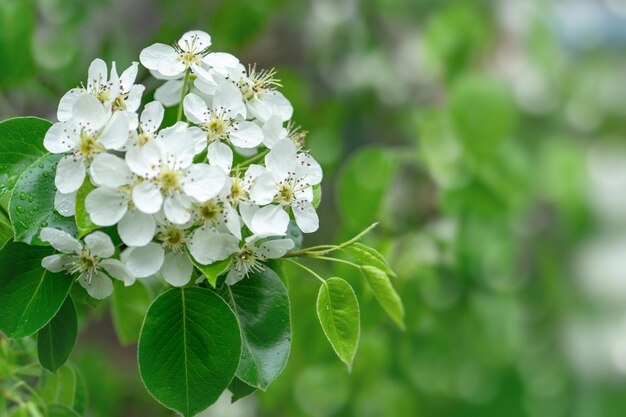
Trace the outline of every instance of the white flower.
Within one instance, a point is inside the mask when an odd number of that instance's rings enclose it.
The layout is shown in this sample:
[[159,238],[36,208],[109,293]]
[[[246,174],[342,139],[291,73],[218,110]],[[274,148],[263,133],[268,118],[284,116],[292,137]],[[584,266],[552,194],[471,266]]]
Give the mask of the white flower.
[[288,251],[294,247],[294,242],[290,239],[262,240],[257,239],[246,242],[234,257],[226,278],[226,284],[232,285],[241,280],[251,272],[261,272],[264,267],[262,262],[271,259],[276,259],[285,255]]
[[204,265],[210,264],[227,258],[231,255],[239,251],[239,239],[230,233],[223,233],[214,228],[205,225],[195,230],[190,239],[188,245],[189,251],[196,261]]
[[142,95],[145,88],[143,85],[135,84],[139,64],[135,62],[118,77],[115,62],[112,63],[110,77],[108,76],[106,63],[100,59],[96,59],[89,65],[87,87],[74,88],[64,95],[59,104],[57,115],[58,121],[69,121],[73,116],[73,108],[76,100],[85,94],[93,95],[108,109],[112,111],[121,111],[126,115],[131,129],[137,128],[137,117],[135,113],[140,105]]
[[151,241],[155,233],[156,224],[152,216],[135,209],[131,201],[132,190],[138,179],[130,170],[123,159],[111,154],[103,153],[95,156],[90,167],[90,176],[92,181],[97,187],[86,196],[85,203],[85,208],[94,224],[101,226],[111,226],[117,224],[117,230],[123,242],[129,246],[144,246]]
[[75,205],[77,192],[65,194],[58,191],[55,194],[54,207],[57,212],[61,215],[65,217],[70,217],[75,215]]
[[59,160],[55,180],[55,184],[60,192],[65,194],[75,192],[82,184],[86,174],[86,168],[96,154],[110,150],[120,149],[127,141],[129,134],[127,119],[118,111],[112,115],[93,95],[82,95],[75,101],[72,112],[73,116],[70,120],[56,123],[49,129],[44,138],[44,147],[52,153],[70,153]]
[[141,147],[133,147],[126,152],[126,161],[131,170],[144,180],[133,187],[132,198],[134,205],[141,211],[147,214],[153,214],[159,212],[163,206],[166,218],[173,223],[182,224],[190,221],[192,204],[195,201],[204,202],[216,196],[224,186],[226,179],[224,172],[219,168],[204,164],[192,164],[196,145],[186,134],[184,130],[172,130],[167,134],[161,135],[158,140],[152,141]]
[[131,146],[135,144],[142,146],[144,145],[156,137],[158,129],[162,123],[164,116],[164,109],[162,104],[156,100],[145,105],[139,119],[139,131],[137,134],[129,144]]
[[[254,238],[258,238],[272,236],[282,236],[286,234],[289,224],[289,216],[280,205],[269,205],[261,207],[245,202],[239,204],[239,210],[242,218],[245,224],[252,233]],[[248,237],[248,240],[253,239]]]
[[265,158],[266,166],[266,171],[256,178],[251,188],[250,195],[252,201],[261,205],[269,204],[274,202],[286,207],[291,207],[298,226],[305,233],[311,233],[318,229],[319,223],[317,214],[312,204],[313,200],[313,193],[312,186],[320,183],[322,178],[322,171],[318,163],[309,155],[305,153],[298,153],[295,144],[287,139],[283,139],[275,145]]
[[263,141],[263,134],[260,127],[255,123],[237,118],[237,112],[235,108],[242,103],[241,96],[236,94],[232,96],[222,95],[217,95],[213,97],[213,102],[211,107],[207,106],[206,102],[197,95],[192,93],[187,95],[184,100],[184,108],[185,114],[190,121],[196,124],[206,132],[208,143],[212,143],[218,141],[228,141],[237,147],[246,148],[252,148],[257,146]]
[[131,285],[134,281],[134,277],[119,260],[110,259],[114,254],[114,246],[109,236],[104,233],[97,231],[87,235],[84,239],[84,245],[66,232],[52,228],[43,228],[40,234],[41,240],[48,242],[61,253],[48,256],[42,259],[42,266],[52,272],[66,271],[71,274],[80,273],[78,281],[87,291],[93,297],[97,299],[104,299],[112,293],[113,287],[110,277],[123,281],[127,285]]

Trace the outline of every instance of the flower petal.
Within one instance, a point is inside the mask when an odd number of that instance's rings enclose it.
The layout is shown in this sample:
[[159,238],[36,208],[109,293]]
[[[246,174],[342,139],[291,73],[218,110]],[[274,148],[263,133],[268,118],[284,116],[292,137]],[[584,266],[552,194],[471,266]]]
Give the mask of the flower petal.
[[211,228],[204,227],[195,230],[189,241],[188,247],[191,254],[195,260],[204,265],[210,264],[217,261],[222,260],[235,253],[240,252],[238,247],[239,239],[228,233],[221,233]]
[[70,120],[73,116],[73,107],[75,102],[81,95],[88,94],[83,88],[73,88],[66,93],[61,99],[57,111],[57,119],[60,121],[65,121]]
[[165,106],[170,107],[178,104],[182,93],[183,81],[181,80],[169,80],[155,90],[154,98]]
[[156,243],[149,243],[148,245],[141,247],[130,247],[125,250],[124,251],[121,256],[122,261],[131,274],[138,278],[143,278],[153,275],[159,271],[163,263],[164,257],[164,252],[162,246]]
[[45,148],[52,153],[63,153],[74,149],[78,146],[79,138],[79,134],[77,130],[77,126],[73,123],[67,122],[57,122],[51,126],[49,130],[45,134],[43,143]]
[[193,164],[188,170],[182,182],[182,186],[185,193],[201,202],[203,202],[218,195],[226,183],[226,174],[221,168],[205,164]]
[[98,131],[103,127],[109,118],[110,112],[105,109],[102,104],[97,98],[90,94],[84,94],[77,98],[73,106],[72,111],[73,119],[77,121],[80,125],[85,127],[93,131]]
[[135,281],[135,277],[131,273],[124,265],[123,263],[116,259],[105,259],[100,262],[100,266],[112,277],[119,280],[124,282],[126,287],[132,285]]
[[201,124],[209,122],[210,115],[208,107],[206,103],[202,98],[195,94],[191,93],[184,98],[183,104],[185,116],[192,122],[197,124]]
[[233,153],[231,148],[227,145],[219,141],[211,143],[208,147],[207,151],[207,155],[208,161],[211,166],[215,166],[220,167],[225,173],[229,173],[232,167],[233,159]]
[[86,289],[87,293],[92,297],[99,300],[105,299],[111,295],[113,291],[113,285],[109,277],[101,271],[97,271],[89,280],[89,275],[86,271],[80,276],[78,281],[82,287]]
[[141,177],[148,178],[153,178],[159,171],[161,155],[161,149],[155,142],[151,141],[141,147],[137,146],[129,147],[126,153],[125,158],[128,167],[136,174]]
[[99,187],[89,193],[85,200],[85,210],[89,213],[91,221],[97,225],[102,226],[110,226],[116,224],[124,215],[128,209],[129,195],[115,188]]
[[258,236],[275,236],[284,235],[287,230],[289,222],[289,216],[280,205],[268,205],[257,210],[254,214],[251,221],[251,231]]
[[193,265],[186,254],[182,252],[169,252],[165,257],[161,269],[161,273],[165,281],[171,285],[178,287],[186,285],[190,281],[193,270]]
[[41,266],[51,272],[56,273],[63,271],[66,263],[70,262],[72,257],[64,254],[55,254],[44,257],[41,262]]
[[115,188],[130,184],[132,177],[132,173],[123,159],[117,156],[107,153],[101,153],[94,156],[90,166],[90,177],[94,184],[100,186],[105,186]]
[[274,174],[275,180],[282,181],[287,178],[290,174],[294,172],[297,164],[296,153],[296,148],[293,142],[288,139],[284,139],[277,142],[265,158],[266,166],[268,170]]
[[276,195],[278,190],[274,177],[271,172],[266,172],[256,177],[250,189],[250,199],[257,204],[264,205],[271,203]]
[[255,123],[247,121],[241,121],[235,123],[229,131],[229,139],[235,146],[243,148],[252,148],[258,146],[263,140],[263,134],[261,128]]
[[185,70],[185,65],[177,59],[178,55],[174,48],[168,45],[157,43],[142,50],[140,54],[140,62],[147,68],[151,70],[156,70],[160,74],[166,77],[169,77],[181,75]]
[[148,214],[143,213],[137,210],[128,210],[116,226],[121,239],[128,246],[145,246],[151,241],[155,234],[156,230],[156,223],[153,216]]
[[137,209],[147,214],[153,214],[158,212],[161,208],[163,201],[162,195],[158,185],[150,181],[144,181],[134,187],[132,193],[132,199]]
[[108,72],[106,63],[100,58],[95,58],[91,63],[88,69],[88,75],[87,88],[91,93],[94,89],[98,89],[102,85],[107,83],[108,77]]
[[70,193],[65,194],[57,191],[55,195],[54,207],[57,212],[61,215],[65,217],[70,217],[75,215],[76,192]]
[[183,224],[189,221],[191,217],[191,208],[192,204],[188,196],[178,192],[175,192],[165,198],[163,207],[165,216],[169,221],[175,224]]
[[267,121],[262,127],[263,139],[263,143],[267,148],[271,149],[278,141],[287,137],[287,130],[283,127],[283,123],[278,116],[271,116]]
[[292,206],[292,208],[296,222],[298,226],[303,233],[311,233],[316,231],[319,227],[319,221],[317,213],[311,202],[304,200],[297,200]]
[[79,254],[82,250],[82,246],[79,241],[66,232],[55,228],[45,227],[41,231],[39,236],[41,240],[49,243],[55,249],[65,254]]
[[107,149],[113,149],[111,150],[119,149],[128,141],[129,135],[129,129],[128,120],[122,112],[115,112],[101,133],[97,140],[99,143]]
[[211,36],[205,32],[196,30],[186,32],[178,41],[178,46],[184,51],[198,53],[211,46]]
[[119,78],[120,84],[120,88],[123,93],[129,92],[131,88],[134,84],[138,73],[138,68],[139,62],[133,62],[130,67],[123,72]]
[[84,238],[85,245],[89,250],[91,254],[101,258],[110,258],[114,253],[115,249],[110,237],[103,232],[96,231],[91,233]]
[[141,112],[140,123],[143,132],[151,134],[156,132],[160,126],[163,120],[164,114],[164,108],[161,103],[157,101],[153,101],[145,105],[142,114]]
[[59,191],[65,194],[71,193],[77,191],[82,185],[86,175],[86,169],[82,158],[71,155],[67,155],[61,159],[57,165],[57,170],[55,178],[55,185]]
[[283,256],[290,250],[294,247],[294,242],[290,239],[277,239],[275,240],[270,240],[260,244],[255,248],[255,254],[265,259],[274,259],[279,258]]

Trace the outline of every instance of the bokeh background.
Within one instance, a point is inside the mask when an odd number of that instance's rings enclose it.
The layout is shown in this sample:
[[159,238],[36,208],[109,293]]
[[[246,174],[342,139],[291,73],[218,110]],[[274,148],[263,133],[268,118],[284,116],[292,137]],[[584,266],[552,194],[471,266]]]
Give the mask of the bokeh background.
[[[295,108],[295,118],[309,133],[307,144],[325,169],[320,232],[307,237],[308,244],[342,240],[377,220],[381,225],[366,241],[387,255],[399,276],[395,283],[407,308],[407,332],[399,331],[385,316],[354,270],[319,265],[325,276],[338,275],[350,281],[361,299],[362,337],[352,374],[347,373],[326,341],[315,317],[316,282],[296,270],[290,271],[289,291],[292,298],[293,348],[286,370],[267,391],[231,405],[226,396],[205,416],[348,416],[371,417],[455,416],[620,417],[626,415],[626,2],[622,0],[254,0],[0,0],[0,119],[33,114],[53,120],[61,94],[85,80],[88,64],[97,56],[126,68],[152,42],[172,43],[187,29],[203,29],[213,36],[214,50],[235,53],[243,62],[276,69]],[[119,347],[106,307],[85,315],[74,360],[86,380],[91,417],[171,416],[145,392],[136,372],[135,346]],[[148,99],[159,84],[148,81]]]

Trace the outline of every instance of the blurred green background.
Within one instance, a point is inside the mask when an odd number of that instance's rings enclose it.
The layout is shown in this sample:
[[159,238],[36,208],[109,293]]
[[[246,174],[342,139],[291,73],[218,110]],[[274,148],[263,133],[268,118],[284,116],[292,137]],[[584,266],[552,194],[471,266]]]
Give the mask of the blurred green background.
[[[308,244],[341,240],[378,220],[382,224],[366,241],[387,255],[399,276],[395,282],[407,309],[407,332],[401,332],[388,320],[354,270],[319,265],[326,277],[337,275],[351,281],[361,301],[362,337],[352,373],[346,371],[326,341],[315,315],[316,281],[290,269],[294,344],[286,370],[267,391],[230,405],[226,396],[204,416],[390,416],[503,416],[588,417],[626,415],[626,33],[626,3],[622,0],[301,0],[0,0],[0,119],[31,114],[55,120],[56,104],[64,92],[84,81],[90,60],[98,56],[125,69],[144,47],[156,42],[172,43],[187,29],[203,29],[213,36],[214,50],[235,53],[242,62],[277,68],[287,97],[294,103],[296,121],[310,132],[307,143],[325,170],[320,232],[307,237]],[[135,346],[119,347],[105,305],[84,319],[74,360],[86,378],[90,417],[170,416],[145,391],[136,372]],[[159,84],[143,73],[149,97]]]

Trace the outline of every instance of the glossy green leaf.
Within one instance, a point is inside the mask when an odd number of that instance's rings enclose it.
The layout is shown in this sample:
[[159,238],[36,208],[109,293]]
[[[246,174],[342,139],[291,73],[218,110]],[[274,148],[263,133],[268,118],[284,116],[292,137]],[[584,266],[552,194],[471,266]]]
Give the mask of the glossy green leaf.
[[63,365],[53,374],[46,374],[43,380],[42,389],[42,397],[46,404],[61,404],[74,409],[77,397],[77,388],[79,381],[76,373],[74,369],[67,365]]
[[65,405],[59,404],[53,404],[48,407],[47,412],[47,417],[79,417],[78,413]]
[[387,274],[383,271],[375,267],[366,265],[360,268],[374,294],[378,302],[399,327],[403,329],[405,328],[404,321],[404,307],[401,299],[393,287]]
[[0,253],[0,303],[2,310],[0,317],[0,329],[10,338],[20,338],[35,333],[49,322],[55,315],[63,303],[69,291],[73,281],[72,277],[63,273],[52,273],[41,267],[41,258],[53,254],[50,248],[33,247],[20,243],[8,243]]
[[357,297],[349,283],[340,278],[333,277],[325,281],[319,289],[316,306],[318,318],[325,334],[339,358],[351,369],[358,345],[360,332],[360,315]]
[[236,316],[226,302],[211,290],[195,287],[174,288],[160,295],[150,306],[141,330],[138,349],[138,358],[141,377],[148,391],[162,404],[181,413],[186,417],[192,416],[205,409],[217,400],[222,392],[227,388],[236,372],[241,352],[241,336]]
[[77,192],[76,196],[75,215],[75,220],[79,237],[82,237],[99,227],[92,222],[90,217],[85,208],[85,199],[90,192],[95,189],[95,188],[87,177]]
[[362,265],[370,265],[382,270],[389,275],[395,277],[395,273],[391,268],[384,256],[375,249],[362,244],[357,242],[342,249],[347,254]]
[[46,152],[43,146],[43,137],[52,124],[48,121],[43,119],[32,117],[26,117],[22,118],[15,118],[4,121],[0,123],[0,195],[3,190],[12,190],[19,175],[25,169]]
[[303,241],[303,234],[297,225],[296,221],[292,219],[289,223],[286,235],[280,238],[289,238],[294,242],[294,246],[291,250],[297,250],[302,249]]
[[149,307],[151,300],[148,290],[141,282],[136,282],[134,285],[127,287],[120,281],[114,280],[114,291],[111,298],[111,312],[114,326],[118,339],[122,345],[126,345],[134,343],[138,340],[141,327],[146,313]]
[[41,365],[53,373],[66,362],[73,349],[77,335],[77,319],[76,310],[72,298],[68,296],[59,310],[52,320],[38,332],[37,342],[38,348],[38,357]]
[[289,298],[286,290],[280,278],[270,269],[266,267],[263,272],[251,274],[246,278],[231,286],[225,284],[220,290],[220,294],[230,305],[238,318],[242,333],[242,348],[241,359],[236,373],[237,377],[247,384],[264,390],[282,371],[288,359],[291,342],[291,332]]
[[3,214],[5,213],[0,213],[0,250],[12,239],[13,235],[13,229],[8,218]]
[[230,257],[224,260],[215,262],[215,263],[207,265],[203,265],[199,263],[191,256],[188,256],[198,271],[200,271],[204,277],[205,277],[212,287],[215,287],[218,277],[222,274],[227,270],[231,263],[231,259]]
[[228,388],[232,395],[231,398],[231,404],[255,392],[257,388],[249,385],[244,382],[235,376]]
[[73,218],[61,216],[54,208],[55,190],[54,181],[56,165],[61,157],[60,155],[47,154],[37,160],[22,172],[18,179],[9,204],[9,212],[15,233],[15,241],[23,242],[34,245],[48,245],[39,239],[39,233],[43,227],[54,227],[65,231],[75,236],[77,229]]

